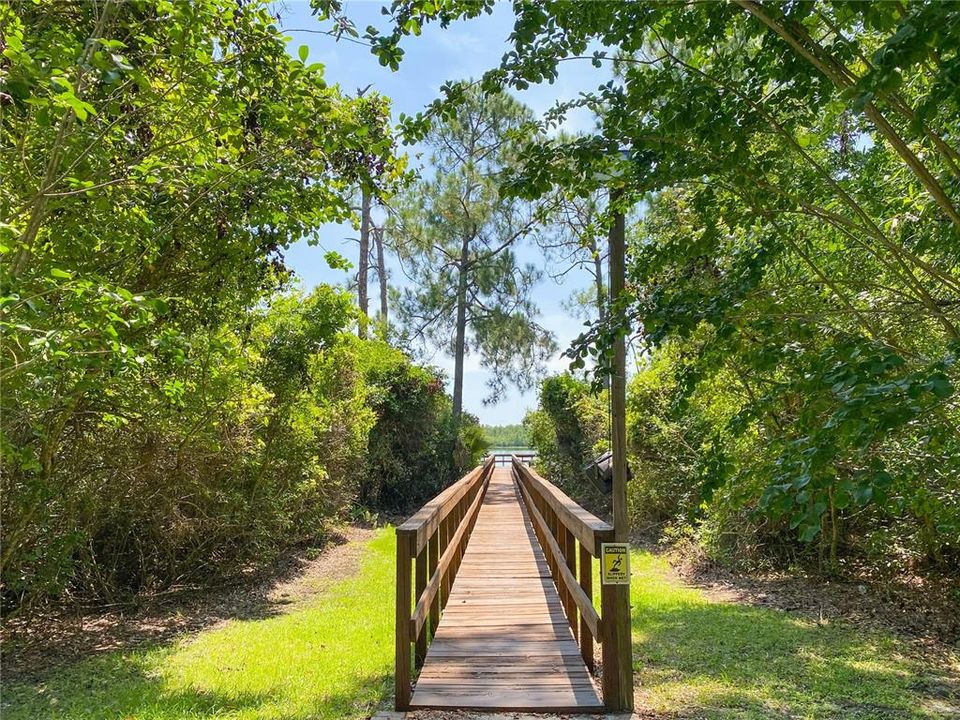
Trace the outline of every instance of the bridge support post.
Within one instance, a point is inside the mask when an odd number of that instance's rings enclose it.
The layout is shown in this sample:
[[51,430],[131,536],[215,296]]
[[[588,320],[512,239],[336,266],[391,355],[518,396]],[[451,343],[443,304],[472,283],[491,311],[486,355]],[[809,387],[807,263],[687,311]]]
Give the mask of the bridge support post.
[[[603,661],[602,688],[604,702],[608,710],[613,711],[633,710],[632,645],[629,617],[629,585],[602,585],[601,593],[602,633],[602,657]],[[625,624],[628,630],[623,630]]]
[[[604,663],[603,678],[605,702],[610,710],[633,710],[632,631],[630,616],[630,585],[603,585],[602,592],[603,623],[605,636],[603,647]],[[610,385],[613,481],[612,494],[614,538],[617,543],[628,542],[629,522],[627,511],[626,404],[626,346],[624,329],[620,329],[615,336],[613,347],[614,354]],[[615,212],[609,235],[609,285],[611,313],[615,312],[625,285],[625,219],[623,211],[617,206],[623,198],[622,187],[611,191],[610,203]]]

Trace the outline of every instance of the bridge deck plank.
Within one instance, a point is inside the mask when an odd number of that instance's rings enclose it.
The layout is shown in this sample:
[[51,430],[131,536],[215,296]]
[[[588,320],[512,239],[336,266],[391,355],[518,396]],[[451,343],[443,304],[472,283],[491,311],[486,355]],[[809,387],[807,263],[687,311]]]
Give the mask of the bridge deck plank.
[[430,646],[414,690],[411,709],[446,708],[543,712],[602,712],[603,705],[594,682],[584,664],[564,612],[545,559],[512,480],[510,468],[497,468],[493,475],[434,640]]

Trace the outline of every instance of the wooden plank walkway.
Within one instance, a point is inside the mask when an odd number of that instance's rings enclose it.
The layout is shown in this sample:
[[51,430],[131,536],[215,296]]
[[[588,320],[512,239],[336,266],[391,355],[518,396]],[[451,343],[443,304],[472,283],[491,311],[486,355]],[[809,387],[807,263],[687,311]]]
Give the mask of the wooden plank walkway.
[[446,708],[554,712],[602,712],[603,705],[571,631],[546,562],[508,467],[495,469],[435,637],[428,650],[414,693],[410,708]]

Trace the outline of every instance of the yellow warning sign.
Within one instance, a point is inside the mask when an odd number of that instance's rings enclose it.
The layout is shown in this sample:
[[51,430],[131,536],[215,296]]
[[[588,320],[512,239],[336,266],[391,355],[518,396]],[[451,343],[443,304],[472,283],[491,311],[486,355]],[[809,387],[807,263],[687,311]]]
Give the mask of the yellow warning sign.
[[630,581],[629,556],[629,545],[625,543],[601,543],[601,579],[603,584],[614,585],[620,584],[627,585]]

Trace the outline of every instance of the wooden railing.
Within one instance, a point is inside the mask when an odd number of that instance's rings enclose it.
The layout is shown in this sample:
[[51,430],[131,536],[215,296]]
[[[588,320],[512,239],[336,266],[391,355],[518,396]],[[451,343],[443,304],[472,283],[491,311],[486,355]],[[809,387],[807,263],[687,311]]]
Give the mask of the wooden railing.
[[[442,492],[396,529],[397,550],[396,579],[396,647],[395,688],[396,710],[406,710],[410,705],[413,669],[422,665],[429,641],[435,633],[486,491],[494,466],[493,456]],[[411,662],[412,649],[415,666]]]
[[517,457],[522,462],[529,466],[537,456],[537,452],[533,450],[509,450],[504,452],[492,452],[488,454],[487,458],[493,458],[495,467],[510,467],[513,457]]
[[609,710],[617,710],[632,707],[632,683],[623,679],[629,678],[633,668],[620,666],[630,662],[618,648],[614,615],[617,605],[614,599],[624,586],[601,585],[601,614],[595,609],[593,599],[593,559],[600,556],[602,543],[614,541],[613,527],[591,514],[515,457],[512,464],[513,473],[539,541],[547,560],[572,632],[578,642],[583,660],[590,670],[594,670],[594,641],[601,644],[602,672],[601,685],[604,703]]

